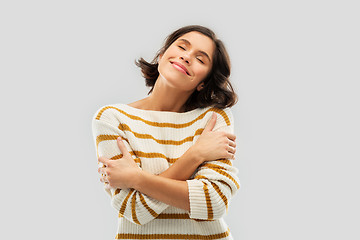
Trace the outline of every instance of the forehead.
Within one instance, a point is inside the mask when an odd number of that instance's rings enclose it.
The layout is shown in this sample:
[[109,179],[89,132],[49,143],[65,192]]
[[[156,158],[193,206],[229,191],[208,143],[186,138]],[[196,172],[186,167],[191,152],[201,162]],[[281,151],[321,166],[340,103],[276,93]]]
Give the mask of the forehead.
[[191,43],[191,47],[198,49],[196,50],[201,50],[206,52],[210,57],[212,56],[215,48],[215,45],[212,39],[198,32],[197,32],[193,31],[195,32],[190,32],[183,35],[179,37],[176,41],[177,42],[181,42],[183,38],[184,39]]

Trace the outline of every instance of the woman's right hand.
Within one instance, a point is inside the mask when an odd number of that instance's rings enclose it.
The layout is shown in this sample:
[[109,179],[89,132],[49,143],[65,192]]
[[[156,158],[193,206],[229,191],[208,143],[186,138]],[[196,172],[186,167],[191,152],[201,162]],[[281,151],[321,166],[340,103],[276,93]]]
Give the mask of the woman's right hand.
[[234,159],[234,155],[236,151],[236,145],[235,141],[236,137],[235,135],[227,132],[222,131],[218,131],[214,132],[212,131],[215,125],[217,116],[216,113],[213,113],[212,117],[207,124],[199,138],[191,148],[200,159],[201,162],[209,161],[224,158]]

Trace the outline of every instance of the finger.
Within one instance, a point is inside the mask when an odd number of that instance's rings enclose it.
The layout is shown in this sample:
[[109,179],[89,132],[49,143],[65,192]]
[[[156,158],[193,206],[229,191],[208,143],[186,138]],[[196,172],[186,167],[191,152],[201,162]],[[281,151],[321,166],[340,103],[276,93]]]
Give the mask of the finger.
[[102,178],[100,181],[104,183],[105,185],[109,185],[109,183],[107,179],[106,178]]
[[231,159],[235,159],[235,155],[231,153],[228,152],[228,154],[227,158]]
[[229,141],[228,141],[230,146],[235,148],[236,146],[236,142],[229,139]]
[[236,149],[230,146],[228,146],[228,152],[233,153],[231,154],[235,154],[236,150]]
[[230,140],[235,141],[236,137],[234,134],[227,132],[225,132],[226,138],[227,136]]
[[204,129],[204,132],[212,131],[216,123],[217,116],[215,112],[213,112],[211,119],[210,119]]
[[99,162],[104,163],[102,164],[106,167],[108,164],[108,159],[104,157],[99,157],[98,160]]
[[105,167],[102,167],[98,169],[99,174],[105,175],[106,174],[105,169]]
[[130,154],[127,149],[121,137],[118,137],[117,139],[117,143],[120,150],[124,157],[126,155],[130,155]]
[[106,181],[106,177],[103,175],[100,176],[100,181],[105,183]]

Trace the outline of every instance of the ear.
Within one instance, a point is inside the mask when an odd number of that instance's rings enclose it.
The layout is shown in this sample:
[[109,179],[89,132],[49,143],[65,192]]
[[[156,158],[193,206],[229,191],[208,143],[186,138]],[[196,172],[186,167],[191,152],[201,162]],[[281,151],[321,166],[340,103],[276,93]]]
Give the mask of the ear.
[[160,54],[158,58],[158,63],[160,61],[163,55],[164,54]]
[[197,91],[201,91],[204,87],[204,83],[203,82],[201,83],[197,86]]

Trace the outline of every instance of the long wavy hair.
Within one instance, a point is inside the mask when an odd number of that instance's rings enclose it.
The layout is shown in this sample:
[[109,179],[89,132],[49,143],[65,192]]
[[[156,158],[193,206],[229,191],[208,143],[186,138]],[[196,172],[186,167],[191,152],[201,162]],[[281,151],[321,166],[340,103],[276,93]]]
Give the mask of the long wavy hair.
[[151,88],[148,94],[152,92],[156,81],[159,75],[158,68],[158,57],[163,54],[168,49],[170,45],[180,37],[189,32],[196,31],[212,39],[215,45],[215,50],[213,56],[213,65],[208,75],[203,79],[204,87],[199,91],[195,90],[184,104],[185,111],[189,111],[198,108],[202,108],[210,106],[222,109],[227,107],[231,107],[237,103],[238,98],[230,82],[229,76],[230,78],[231,67],[229,55],[222,41],[217,37],[213,31],[206,27],[198,25],[190,25],[181,28],[173,32],[165,39],[165,43],[150,63],[144,60],[142,57],[135,62],[136,65],[141,68],[142,74],[146,82],[146,86]]

